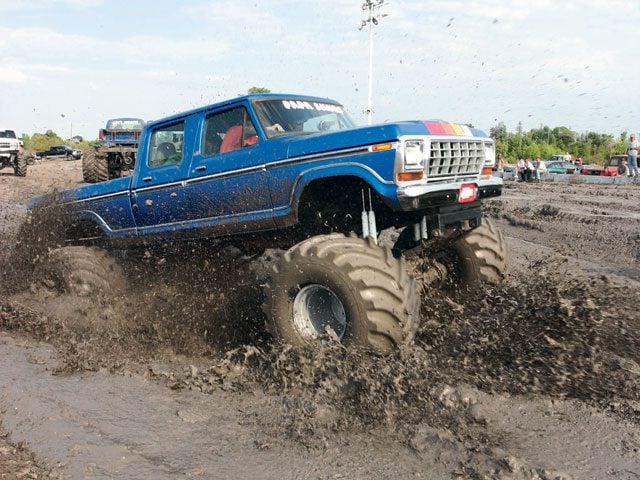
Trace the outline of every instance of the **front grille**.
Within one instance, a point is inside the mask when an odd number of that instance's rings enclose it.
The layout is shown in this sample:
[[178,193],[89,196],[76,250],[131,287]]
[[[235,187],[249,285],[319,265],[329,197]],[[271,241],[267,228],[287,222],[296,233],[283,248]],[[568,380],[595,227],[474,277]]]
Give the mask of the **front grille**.
[[427,167],[427,183],[442,182],[453,182],[477,177],[484,163],[485,158],[483,141],[462,141],[458,140],[448,141],[437,140],[430,143],[430,156],[429,163]]
[[0,142],[0,148],[10,148],[10,143],[6,142]]

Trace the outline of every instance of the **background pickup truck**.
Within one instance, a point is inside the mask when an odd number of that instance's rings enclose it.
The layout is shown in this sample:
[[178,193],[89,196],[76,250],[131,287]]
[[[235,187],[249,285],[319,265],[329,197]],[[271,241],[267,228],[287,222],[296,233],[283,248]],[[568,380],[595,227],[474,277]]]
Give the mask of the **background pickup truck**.
[[[420,299],[416,284],[404,268],[403,253],[415,250],[430,258],[423,276],[437,283],[449,275],[460,285],[501,281],[506,265],[506,253],[501,234],[481,216],[481,199],[501,195],[502,180],[491,175],[495,159],[493,140],[477,129],[442,121],[413,121],[357,127],[338,103],[330,99],[259,93],[196,109],[145,125],[133,175],[81,187],[32,202],[32,212],[44,218],[62,218],[61,244],[68,245],[50,253],[51,263],[69,289],[85,278],[84,290],[108,290],[116,275],[112,260],[103,249],[98,255],[95,245],[125,248],[131,242],[168,242],[181,239],[236,236],[238,243],[261,236],[263,246],[289,248],[277,261],[265,286],[265,310],[270,331],[282,341],[297,345],[328,338],[385,352],[412,339],[419,323]],[[378,245],[379,231],[392,227],[401,229],[392,248]],[[64,281],[66,272],[86,271]]]
[[131,172],[135,165],[138,146],[142,130],[145,124],[144,120],[136,118],[115,118],[107,121],[105,128],[99,130],[98,146],[85,151],[83,162],[83,180],[88,183],[95,183],[122,176]]
[[27,163],[22,151],[22,143],[17,137],[14,130],[10,130],[0,130],[0,169],[7,167],[13,168],[15,176],[20,177],[26,176],[27,170]]
[[59,145],[50,147],[47,151],[36,152],[36,156],[42,158],[46,157],[57,158],[66,158],[67,160],[76,159],[80,159],[82,155],[82,151],[65,145]]

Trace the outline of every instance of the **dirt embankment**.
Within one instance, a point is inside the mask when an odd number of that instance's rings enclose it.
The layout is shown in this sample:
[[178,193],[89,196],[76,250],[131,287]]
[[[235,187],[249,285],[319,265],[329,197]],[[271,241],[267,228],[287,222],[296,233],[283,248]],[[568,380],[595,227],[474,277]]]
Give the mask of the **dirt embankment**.
[[[234,459],[259,455],[274,456],[294,470],[306,461],[314,465],[314,476],[390,477],[414,475],[429,478],[629,478],[640,474],[640,437],[640,317],[637,312],[640,296],[640,186],[532,185],[508,184],[502,198],[487,203],[485,214],[499,224],[508,239],[513,266],[504,285],[477,291],[423,288],[422,324],[413,345],[384,358],[330,344],[317,349],[293,349],[273,343],[263,328],[260,285],[263,260],[243,254],[241,245],[223,250],[188,244],[119,255],[135,288],[118,299],[60,295],[35,277],[29,290],[1,298],[0,329],[53,345],[60,357],[49,365],[56,373],[111,372],[148,380],[190,396],[206,394],[244,413],[246,423],[237,427],[240,439],[247,423],[256,441],[251,447],[237,444]],[[23,212],[19,204],[38,187],[33,186],[4,191],[2,240],[9,243]],[[63,184],[79,181],[76,162],[58,162],[33,166],[54,176],[58,164],[73,171]],[[32,443],[51,465],[61,458],[82,463],[82,455],[71,458]],[[345,461],[327,466],[326,456],[342,448]],[[16,427],[11,437],[34,439],[35,435]],[[405,461],[402,465],[378,463],[390,455]],[[415,275],[420,277],[421,259],[410,261]],[[374,457],[375,472],[366,468],[368,454]],[[279,470],[266,468],[264,475],[275,478]],[[182,452],[195,461],[201,452]],[[142,473],[153,474],[153,467],[145,464]],[[168,461],[180,473],[179,459]],[[576,431],[572,445],[563,443]],[[42,192],[53,186],[47,182],[40,187]]]

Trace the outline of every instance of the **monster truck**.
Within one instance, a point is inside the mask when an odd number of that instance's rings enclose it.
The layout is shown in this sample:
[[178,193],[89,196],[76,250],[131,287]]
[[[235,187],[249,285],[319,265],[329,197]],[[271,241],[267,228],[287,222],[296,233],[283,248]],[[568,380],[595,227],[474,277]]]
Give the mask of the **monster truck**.
[[27,160],[22,154],[21,142],[16,137],[15,131],[11,130],[0,130],[0,168],[9,167],[13,168],[15,176],[26,177],[27,169]]
[[83,151],[83,180],[88,183],[95,183],[123,176],[131,172],[134,168],[138,145],[142,129],[145,123],[143,120],[134,118],[119,118],[108,120],[105,128],[99,131],[98,145]]
[[[51,251],[44,265],[49,272],[55,271],[62,288],[92,292],[123,284],[122,271],[104,246],[117,249],[136,242],[171,242],[180,239],[234,237],[250,241],[260,234],[268,245],[289,249],[278,258],[264,286],[264,306],[270,332],[286,343],[301,345],[329,338],[383,352],[411,341],[418,326],[421,302],[415,280],[407,273],[404,253],[425,257],[422,277],[466,286],[501,280],[506,268],[506,247],[498,230],[481,216],[481,200],[501,195],[502,179],[492,176],[495,143],[478,129],[442,121],[411,121],[356,127],[339,103],[324,98],[271,94],[254,94],[200,108],[147,124],[142,133],[137,161],[132,175],[77,188],[32,201],[32,212],[42,209],[44,219],[60,218],[64,226],[59,244],[66,246]],[[394,226],[400,232],[393,245],[381,246],[379,232]]]

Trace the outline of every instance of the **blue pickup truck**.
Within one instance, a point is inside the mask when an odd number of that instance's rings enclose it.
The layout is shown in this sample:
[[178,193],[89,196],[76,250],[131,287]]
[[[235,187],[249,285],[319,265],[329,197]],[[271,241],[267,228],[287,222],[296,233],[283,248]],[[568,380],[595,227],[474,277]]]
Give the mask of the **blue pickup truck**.
[[[357,127],[337,101],[322,98],[279,94],[257,94],[240,97],[145,124],[133,175],[72,189],[32,202],[32,211],[46,211],[45,218],[63,217],[63,246],[49,253],[50,261],[62,272],[76,272],[73,282],[60,276],[64,289],[80,285],[86,291],[108,290],[122,273],[108,251],[95,244],[123,249],[132,242],[172,242],[180,239],[235,237],[238,244],[262,234],[269,245],[287,249],[276,262],[264,289],[264,309],[270,331],[282,341],[299,346],[326,338],[385,352],[411,340],[418,326],[421,301],[415,281],[406,271],[404,253],[415,252],[430,256],[420,277],[436,282],[450,276],[463,285],[501,281],[506,267],[506,249],[501,235],[490,222],[482,219],[480,200],[501,195],[502,180],[492,175],[495,158],[494,141],[476,128],[442,121],[408,121]],[[395,243],[379,245],[380,232],[395,226]]]

